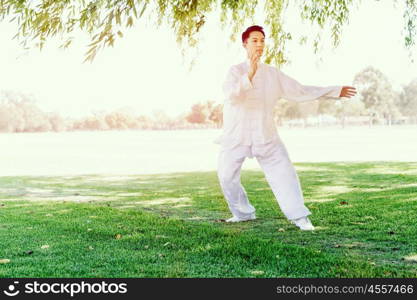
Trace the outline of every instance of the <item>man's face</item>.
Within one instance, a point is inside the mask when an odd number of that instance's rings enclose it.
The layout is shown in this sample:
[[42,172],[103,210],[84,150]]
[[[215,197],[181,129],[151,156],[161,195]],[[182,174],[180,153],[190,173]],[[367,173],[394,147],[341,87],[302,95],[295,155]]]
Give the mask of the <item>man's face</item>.
[[246,40],[243,45],[245,48],[247,52],[249,59],[251,56],[253,52],[257,53],[261,56],[263,52],[265,44],[265,38],[263,34],[259,31],[253,31]]

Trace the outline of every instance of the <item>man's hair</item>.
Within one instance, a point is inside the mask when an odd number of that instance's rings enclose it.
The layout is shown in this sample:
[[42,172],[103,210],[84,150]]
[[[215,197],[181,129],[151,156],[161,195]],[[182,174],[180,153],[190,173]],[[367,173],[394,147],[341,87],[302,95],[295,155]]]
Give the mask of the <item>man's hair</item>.
[[242,43],[244,43],[249,36],[251,32],[256,31],[257,31],[261,32],[264,36],[265,38],[265,34],[262,27],[257,25],[255,25],[248,27],[242,34]]

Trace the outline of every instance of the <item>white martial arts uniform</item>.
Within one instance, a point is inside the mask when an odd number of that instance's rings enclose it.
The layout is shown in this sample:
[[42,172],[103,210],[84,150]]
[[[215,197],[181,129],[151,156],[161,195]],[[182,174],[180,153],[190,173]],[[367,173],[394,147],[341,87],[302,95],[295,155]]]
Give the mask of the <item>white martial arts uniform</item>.
[[260,165],[284,215],[291,221],[311,214],[305,206],[298,176],[293,166],[286,149],[277,132],[276,126],[274,122],[273,109],[278,99],[282,98],[292,101],[306,101],[318,99],[335,99],[339,97],[342,86],[319,87],[303,85],[286,75],[275,67],[262,63],[258,63],[258,68],[251,82],[248,77],[249,60],[231,67],[223,85],[225,100],[223,111],[223,134],[214,142],[221,145],[218,161],[218,179],[232,215],[241,219],[246,219],[254,215],[255,209],[249,202],[245,189],[241,184],[240,177],[241,166],[247,156],[251,158],[255,157]]

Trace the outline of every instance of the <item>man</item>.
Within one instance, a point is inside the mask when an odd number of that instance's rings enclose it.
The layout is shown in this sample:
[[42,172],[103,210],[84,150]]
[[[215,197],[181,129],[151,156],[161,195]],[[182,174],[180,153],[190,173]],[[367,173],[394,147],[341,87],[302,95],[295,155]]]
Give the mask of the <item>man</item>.
[[250,204],[245,189],[241,184],[240,177],[241,166],[247,156],[251,158],[255,157],[260,165],[284,215],[294,224],[302,230],[315,230],[308,217],[311,213],[305,206],[299,179],[290,159],[285,146],[278,135],[273,116],[273,108],[278,99],[282,98],[292,101],[304,101],[344,97],[350,98],[356,94],[355,88],[348,86],[338,86],[322,87],[302,85],[276,68],[259,62],[263,53],[265,36],[262,26],[251,26],[242,33],[242,41],[247,53],[247,60],[237,65],[232,66],[223,85],[223,90],[225,94],[223,135],[214,142],[221,144],[218,160],[218,176],[221,187],[233,217],[225,222],[238,222],[256,219],[255,208]]

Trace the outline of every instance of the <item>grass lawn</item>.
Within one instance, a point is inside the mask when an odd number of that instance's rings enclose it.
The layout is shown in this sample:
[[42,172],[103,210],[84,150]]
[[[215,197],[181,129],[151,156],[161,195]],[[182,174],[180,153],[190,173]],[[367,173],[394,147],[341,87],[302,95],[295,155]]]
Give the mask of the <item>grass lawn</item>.
[[229,224],[215,221],[231,216],[220,189],[215,172],[182,173],[118,176],[91,175],[64,177],[0,177],[0,277],[413,277],[417,277],[417,163],[371,162],[367,163],[295,163],[301,181],[307,207],[312,211],[311,219],[317,230],[313,232],[300,231],[283,216],[261,171],[242,170],[242,181],[251,202],[257,209],[257,221]]

